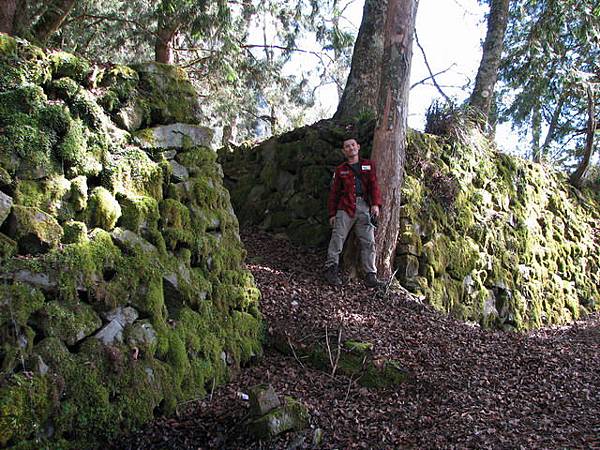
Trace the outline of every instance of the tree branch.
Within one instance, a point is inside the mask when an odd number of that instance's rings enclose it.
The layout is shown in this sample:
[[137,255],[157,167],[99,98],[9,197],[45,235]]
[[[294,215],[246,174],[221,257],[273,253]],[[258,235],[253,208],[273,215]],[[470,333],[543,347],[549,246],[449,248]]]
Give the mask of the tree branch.
[[436,75],[434,75],[430,66],[424,49],[421,45],[419,41],[417,32],[415,29],[414,35],[415,41],[423,56],[424,61],[430,75],[429,79],[430,78],[434,84],[436,88],[448,104],[452,103],[451,99],[446,95],[438,84],[435,78]]

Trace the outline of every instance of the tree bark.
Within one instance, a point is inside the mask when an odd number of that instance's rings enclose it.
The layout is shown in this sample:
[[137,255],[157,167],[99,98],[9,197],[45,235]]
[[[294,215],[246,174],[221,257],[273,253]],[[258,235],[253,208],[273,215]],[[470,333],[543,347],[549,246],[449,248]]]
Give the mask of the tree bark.
[[476,77],[475,86],[469,102],[475,113],[475,121],[485,129],[488,125],[494,90],[498,75],[503,47],[504,37],[508,22],[509,0],[490,0],[490,12],[488,18],[488,23],[486,37],[484,43],[482,57]]
[[399,220],[401,201],[401,190],[404,172],[407,128],[408,101],[410,86],[410,73],[412,54],[412,46],[418,0],[389,0],[384,32],[384,46],[378,108],[378,120],[373,143],[373,158],[376,162],[383,201],[382,209],[376,236],[377,248],[377,266],[379,275],[385,279],[391,277],[399,229]]
[[45,10],[33,27],[33,36],[41,42],[46,42],[49,37],[58,30],[74,6],[76,0],[51,0]]
[[344,122],[350,121],[358,115],[370,115],[374,117],[377,112],[377,101],[381,76],[381,63],[383,55],[383,31],[388,0],[366,0],[364,6],[362,20],[354,47],[350,72],[337,110],[333,117],[336,120]]
[[0,32],[12,35],[14,32],[15,12],[16,14],[18,0],[0,0]]
[[586,135],[586,144],[582,161],[580,163],[576,171],[570,177],[571,184],[579,188],[589,169],[594,143],[594,137],[597,126],[597,122],[595,116],[595,103],[594,94],[590,85],[587,86],[588,106],[588,117]]
[[170,64],[174,63],[173,42],[179,28],[179,25],[164,25],[159,26],[155,42],[155,61],[161,63]]
[[532,160],[537,163],[540,163],[542,159],[540,144],[542,127],[542,120],[541,105],[536,104],[532,111]]
[[548,150],[550,144],[554,138],[554,136],[562,110],[564,104],[567,96],[565,90],[560,96],[557,104],[554,110],[549,126],[544,142],[541,148],[542,154],[547,154]]

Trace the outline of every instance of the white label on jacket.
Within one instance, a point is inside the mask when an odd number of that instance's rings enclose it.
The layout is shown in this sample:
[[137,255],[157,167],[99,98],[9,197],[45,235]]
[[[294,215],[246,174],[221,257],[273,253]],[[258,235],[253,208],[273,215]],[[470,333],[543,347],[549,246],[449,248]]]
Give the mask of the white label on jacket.
[[371,165],[362,165],[361,168],[361,170],[371,170]]

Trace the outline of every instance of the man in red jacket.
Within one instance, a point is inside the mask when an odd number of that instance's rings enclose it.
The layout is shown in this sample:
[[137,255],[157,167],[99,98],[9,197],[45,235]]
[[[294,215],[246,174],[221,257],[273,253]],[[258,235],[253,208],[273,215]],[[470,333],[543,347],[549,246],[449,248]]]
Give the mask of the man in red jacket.
[[353,225],[360,241],[362,265],[366,273],[366,286],[375,287],[380,284],[376,276],[375,258],[376,254],[374,231],[374,223],[380,212],[381,202],[381,194],[377,180],[374,162],[359,157],[360,146],[354,138],[349,138],[343,141],[343,152],[347,161],[336,167],[332,184],[328,199],[329,222],[333,229],[327,255],[325,277],[331,285],[342,285],[339,275],[339,259],[345,241]]

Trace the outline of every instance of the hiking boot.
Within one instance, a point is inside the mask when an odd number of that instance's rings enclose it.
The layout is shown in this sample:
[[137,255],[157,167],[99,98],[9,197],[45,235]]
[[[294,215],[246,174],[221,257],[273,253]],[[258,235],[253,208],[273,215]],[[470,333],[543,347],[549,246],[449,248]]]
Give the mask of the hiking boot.
[[338,286],[342,284],[342,282],[339,276],[338,271],[338,267],[337,265],[333,265],[328,267],[327,267],[325,271],[325,277],[328,283],[334,286]]
[[365,284],[366,286],[372,288],[376,287],[383,286],[383,282],[377,279],[376,273],[369,273],[366,275]]

